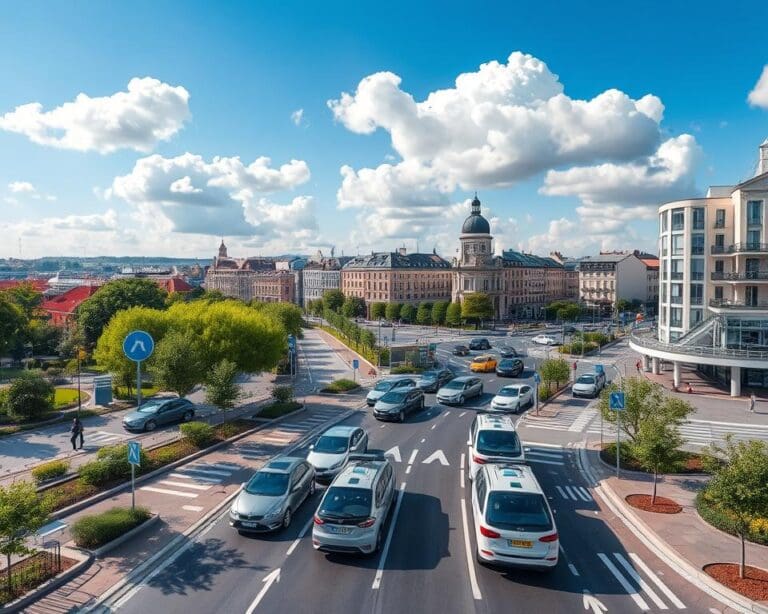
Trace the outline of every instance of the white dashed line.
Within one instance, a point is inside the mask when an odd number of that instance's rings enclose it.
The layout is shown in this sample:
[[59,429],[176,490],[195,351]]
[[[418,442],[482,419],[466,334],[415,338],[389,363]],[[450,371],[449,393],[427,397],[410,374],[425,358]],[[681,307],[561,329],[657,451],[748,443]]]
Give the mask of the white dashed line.
[[434,424],[431,426],[431,430],[434,430],[436,426],[436,424]]
[[460,414],[459,413],[459,417],[463,417],[467,412],[465,411]]
[[408,462],[409,465],[413,464],[417,455],[419,450],[418,449],[414,449]]
[[314,518],[310,518],[309,522],[305,526],[300,533],[296,540],[290,546],[287,551],[286,556],[290,556],[296,548],[307,533],[313,524]]

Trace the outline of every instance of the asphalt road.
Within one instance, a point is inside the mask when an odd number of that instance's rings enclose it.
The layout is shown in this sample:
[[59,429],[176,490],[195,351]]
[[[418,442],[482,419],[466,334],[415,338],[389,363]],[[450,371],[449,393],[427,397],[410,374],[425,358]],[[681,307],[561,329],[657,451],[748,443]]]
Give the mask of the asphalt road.
[[[392,537],[387,552],[368,558],[316,553],[311,546],[311,518],[321,496],[320,491],[298,511],[288,531],[269,536],[245,537],[231,529],[224,515],[132,595],[119,607],[119,612],[249,613],[399,613],[412,611],[436,613],[559,612],[602,612],[673,611],[685,608],[693,612],[717,611],[718,604],[675,574],[597,502],[578,470],[574,450],[566,444],[548,442],[553,431],[521,430],[531,464],[553,506],[563,549],[559,566],[550,574],[486,568],[475,563],[469,484],[463,478],[468,428],[473,417],[506,381],[484,374],[486,395],[462,407],[435,406],[433,394],[427,397],[428,408],[401,424],[378,423],[367,410],[347,420],[368,429],[371,449],[387,451],[395,463],[397,482],[403,492],[399,512],[391,516]],[[582,438],[582,432],[568,432],[573,443]]]

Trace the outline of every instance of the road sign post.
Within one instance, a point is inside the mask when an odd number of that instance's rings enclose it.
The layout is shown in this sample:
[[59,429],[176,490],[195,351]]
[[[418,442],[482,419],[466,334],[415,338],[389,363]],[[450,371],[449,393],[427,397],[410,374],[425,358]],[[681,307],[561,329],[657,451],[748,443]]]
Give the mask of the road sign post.
[[535,402],[536,414],[538,417],[539,411],[539,385],[541,381],[540,375],[536,372],[534,372],[534,378],[535,384],[534,389]]
[[137,409],[141,404],[141,362],[150,357],[154,349],[154,341],[151,335],[145,331],[137,330],[129,333],[126,337],[123,343],[123,351],[127,358],[137,363]]
[[620,478],[620,438],[621,416],[621,412],[625,410],[625,395],[623,391],[612,391],[609,396],[609,409],[615,411],[617,420],[616,427],[617,432],[616,447],[616,472],[617,478]]
[[128,460],[131,465],[131,485],[132,505],[132,509],[135,509],[135,467],[140,465],[141,449],[141,443],[136,441],[128,442]]
[[356,375],[357,371],[359,368],[359,360],[357,359],[353,359],[352,363],[353,371],[353,381],[357,382],[356,381]]

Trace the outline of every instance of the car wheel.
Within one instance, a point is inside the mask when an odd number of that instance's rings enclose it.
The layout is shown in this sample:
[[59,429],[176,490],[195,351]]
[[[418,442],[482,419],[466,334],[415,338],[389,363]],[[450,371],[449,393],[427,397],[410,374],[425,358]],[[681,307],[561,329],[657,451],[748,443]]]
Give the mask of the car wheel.
[[405,411],[403,410],[401,410],[399,414],[399,420],[402,424],[405,420]]
[[479,550],[476,549],[475,556],[476,560],[478,564],[485,567],[488,566],[488,562],[481,558],[480,553],[479,555]]
[[153,420],[149,420],[146,424],[145,422],[144,430],[147,431],[154,431],[157,425],[155,421]]
[[382,533],[381,528],[377,533],[376,540],[373,552],[374,554],[380,551],[382,544]]
[[285,513],[283,517],[282,527],[285,529],[288,529],[291,523],[291,513],[290,508],[288,508]]
[[187,422],[191,421],[194,416],[194,412],[190,410],[189,410],[184,413],[183,418],[183,422]]

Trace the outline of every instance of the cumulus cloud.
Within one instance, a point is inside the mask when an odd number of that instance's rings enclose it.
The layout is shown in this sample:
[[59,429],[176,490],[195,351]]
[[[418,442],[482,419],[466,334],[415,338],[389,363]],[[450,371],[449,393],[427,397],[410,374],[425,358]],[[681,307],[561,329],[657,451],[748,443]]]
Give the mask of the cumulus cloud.
[[301,108],[296,110],[291,113],[291,120],[294,124],[294,125],[298,126],[302,125],[304,114],[304,110],[305,109]]
[[0,117],[0,129],[25,135],[33,142],[43,145],[80,151],[96,151],[103,154],[126,148],[148,153],[159,141],[168,140],[177,133],[190,116],[188,103],[190,95],[183,86],[173,86],[150,77],[130,79],[126,90],[107,96],[93,98],[83,93],[78,94],[74,101],[67,102],[49,111],[44,111],[41,103],[35,102],[22,105]]
[[9,182],[8,187],[12,193],[36,193],[36,189],[30,182],[22,181],[14,181],[10,183]]
[[19,197],[6,197],[4,200],[10,204],[15,205],[19,205],[19,198],[31,198],[37,200],[55,201],[56,197],[52,195],[42,193],[31,183],[27,181],[13,181],[8,184],[8,188],[11,194],[17,195]]
[[768,64],[763,69],[763,70],[756,84],[748,95],[748,102],[753,106],[768,109]]
[[310,197],[303,196],[295,198],[287,205],[280,205],[264,198],[265,194],[297,187],[310,179],[310,171],[305,161],[293,160],[279,167],[273,167],[270,158],[261,157],[246,165],[237,157],[215,157],[210,162],[197,155],[186,153],[174,158],[165,158],[156,154],[138,160],[130,174],[114,178],[109,197],[118,197],[135,206],[137,219],[142,224],[165,224],[169,232],[174,232],[221,236],[261,236],[268,240],[277,237],[300,237],[317,228]]

